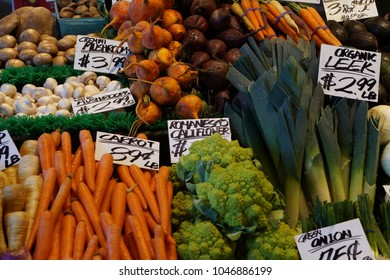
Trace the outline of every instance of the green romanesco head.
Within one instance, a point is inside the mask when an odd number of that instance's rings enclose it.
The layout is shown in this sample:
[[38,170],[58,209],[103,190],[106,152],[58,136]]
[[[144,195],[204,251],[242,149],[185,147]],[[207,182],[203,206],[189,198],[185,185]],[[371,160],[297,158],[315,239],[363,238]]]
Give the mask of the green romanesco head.
[[208,181],[196,184],[196,193],[200,201],[203,206],[209,207],[217,213],[217,222],[222,224],[230,228],[262,228],[268,226],[267,214],[271,211],[273,206],[270,201],[274,195],[274,188],[261,171],[253,165],[252,161],[248,160],[240,162],[234,162],[224,168],[216,164],[211,171]]
[[299,260],[300,258],[298,250],[295,243],[294,236],[298,234],[298,232],[287,224],[283,222],[280,222],[278,227],[270,227],[266,230],[258,233],[258,235],[251,236],[246,240],[247,254],[247,260]]
[[232,259],[234,254],[233,250],[229,243],[214,224],[206,220],[198,220],[194,222],[186,221],[182,222],[179,228],[173,235],[176,241],[177,251],[179,259],[186,260],[221,260]]
[[171,208],[171,222],[173,229],[177,229],[183,221],[193,221],[201,216],[200,212],[195,208],[193,201],[193,197],[191,193],[187,191],[178,191],[173,198]]

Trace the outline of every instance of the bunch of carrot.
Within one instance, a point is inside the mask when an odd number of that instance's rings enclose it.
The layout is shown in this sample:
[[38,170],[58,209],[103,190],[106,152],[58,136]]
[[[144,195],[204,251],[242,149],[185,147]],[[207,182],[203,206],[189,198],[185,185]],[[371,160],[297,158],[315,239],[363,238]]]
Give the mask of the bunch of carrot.
[[85,259],[129,260],[136,259],[177,259],[175,241],[172,237],[170,219],[172,195],[172,185],[169,179],[169,167],[161,166],[159,170],[153,171],[141,168],[134,164],[130,166],[114,164],[112,154],[104,153],[99,160],[95,160],[95,143],[89,130],[80,130],[79,135],[79,143],[77,147],[72,143],[71,136],[67,131],[48,133],[43,133],[38,139],[38,146],[37,150],[40,160],[43,178],[43,186],[37,211],[33,226],[27,242],[26,247],[31,253],[33,259]]

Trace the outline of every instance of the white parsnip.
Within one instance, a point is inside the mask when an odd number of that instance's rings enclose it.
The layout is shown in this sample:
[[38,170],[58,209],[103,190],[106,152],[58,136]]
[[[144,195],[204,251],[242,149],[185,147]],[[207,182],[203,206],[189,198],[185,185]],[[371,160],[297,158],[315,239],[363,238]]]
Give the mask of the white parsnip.
[[18,172],[18,166],[16,165],[12,165],[14,166],[10,166],[4,169],[3,172],[5,172],[9,178],[10,184],[17,184],[18,182],[17,174]]
[[23,157],[24,155],[31,154],[35,155],[37,153],[38,141],[35,139],[28,139],[24,141],[23,142],[20,147],[19,150],[20,155]]
[[41,171],[40,161],[38,155],[32,154],[28,154],[23,156],[22,156],[18,165],[18,183],[23,184],[26,179],[27,178],[32,175],[38,175]]
[[26,191],[23,185],[21,184],[12,184],[6,186],[2,189],[3,201],[4,208],[3,209],[5,215],[11,212],[20,211],[24,210],[26,201]]
[[7,250],[7,245],[5,239],[3,224],[3,207],[1,206],[3,201],[2,194],[0,191],[0,255]]
[[15,211],[17,212],[6,213],[4,219],[5,223],[4,224],[6,232],[8,250],[12,252],[18,251],[24,249],[24,243],[26,236],[27,232],[28,220],[28,214],[24,211]]

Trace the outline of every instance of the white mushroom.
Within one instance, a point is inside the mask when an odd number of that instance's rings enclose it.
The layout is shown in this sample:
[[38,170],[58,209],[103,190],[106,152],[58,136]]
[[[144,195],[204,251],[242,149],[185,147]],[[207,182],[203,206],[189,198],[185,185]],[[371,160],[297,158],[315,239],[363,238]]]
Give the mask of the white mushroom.
[[76,76],[70,76],[66,78],[65,83],[78,82],[79,82],[79,78]]
[[52,95],[50,95],[51,100],[52,98],[52,103],[57,103],[61,98],[62,100],[62,97],[58,95],[54,94]]
[[65,109],[60,109],[58,110],[57,110],[55,114],[56,116],[60,116],[67,117],[71,115],[70,111]]
[[91,85],[95,84],[95,82],[97,78],[97,74],[95,72],[91,71],[85,71],[81,76],[81,80],[80,80],[83,84],[87,85]]
[[44,96],[40,97],[37,101],[37,105],[40,106],[49,104],[53,103],[53,98],[52,100],[51,96]]
[[63,98],[68,98],[73,96],[73,92],[74,90],[71,84],[69,83],[65,83],[57,86],[54,90],[54,94],[55,94],[62,97]]
[[[23,94],[19,92],[16,92],[14,96],[13,95],[13,99],[15,99],[15,100],[19,98],[23,97]],[[26,96],[30,98],[32,96],[28,95]]]
[[53,94],[53,92],[51,90],[44,87],[37,87],[32,91],[31,96],[37,101],[40,97],[44,96],[48,96]]
[[0,86],[0,91],[6,94],[7,96],[12,97],[16,94],[17,90],[16,86],[12,84],[8,83],[5,83]]
[[74,89],[73,96],[75,98],[80,98],[85,96],[85,91],[84,87],[78,87]]
[[4,99],[4,103],[9,104],[7,105],[13,106],[14,100],[12,97],[6,96]]
[[0,112],[1,116],[6,117],[10,117],[14,115],[14,111],[12,105],[11,105],[7,103],[2,103],[0,106]]
[[15,116],[17,117],[28,116],[27,114],[20,112],[14,115]]
[[63,98],[59,100],[57,104],[57,108],[58,110],[65,109],[69,111],[70,111],[72,107],[71,103],[71,99],[65,98]]
[[14,106],[14,112],[17,113],[24,113],[27,115],[35,115],[37,108],[36,104],[35,104],[34,100],[28,97],[23,97],[16,100],[15,99]]
[[98,94],[101,92],[95,85],[87,85],[84,87],[85,95],[86,96],[90,96]]
[[32,94],[33,90],[37,87],[33,84],[25,84],[22,88],[21,93],[24,95],[28,94]]
[[38,107],[36,113],[36,115],[44,115],[46,111],[47,105],[42,105]]
[[46,109],[44,113],[44,115],[48,115],[53,114],[54,116],[57,110],[57,108],[55,104],[48,104],[47,106],[46,104]]
[[6,96],[5,93],[1,92],[0,93],[0,105],[2,102],[3,104]]
[[103,90],[111,80],[110,78],[104,75],[99,75],[101,76],[98,76],[95,82],[95,84],[100,88],[98,89]]
[[123,87],[122,83],[116,80],[112,80],[114,81],[110,81],[104,89],[104,91],[108,92],[118,90],[122,88]]
[[77,81],[73,81],[69,83],[74,87],[72,88],[83,87],[86,86],[82,83]]
[[43,85],[43,87],[44,87],[53,91],[54,91],[54,89],[58,84],[57,80],[53,78],[50,77],[46,79]]

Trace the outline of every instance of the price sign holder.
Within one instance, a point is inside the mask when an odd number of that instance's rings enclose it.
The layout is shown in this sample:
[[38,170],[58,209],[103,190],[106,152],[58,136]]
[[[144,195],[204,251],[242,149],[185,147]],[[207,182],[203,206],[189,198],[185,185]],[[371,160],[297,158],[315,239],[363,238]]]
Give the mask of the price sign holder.
[[294,238],[302,260],[373,260],[374,256],[365,234],[364,230],[359,219],[355,219],[351,220],[315,230],[295,236]]
[[104,153],[111,153],[115,164],[125,165],[130,166],[131,164],[135,164],[142,168],[153,170],[159,170],[160,143],[159,142],[121,135],[102,132],[98,131],[96,135],[96,139],[95,160],[99,161],[101,157]]
[[91,71],[110,74],[117,74],[123,67],[125,60],[132,53],[128,47],[127,43],[125,43],[119,47],[121,41],[78,35],[76,43],[76,50],[74,62],[74,70]]
[[4,131],[0,131],[0,170],[3,170],[20,162],[21,156],[15,144],[8,131],[6,130],[2,130]]
[[230,141],[231,141],[231,136],[230,123],[228,118],[205,118],[201,119],[194,119],[172,120],[168,120],[168,130],[170,151],[171,159],[171,163],[177,163],[180,157],[181,156],[189,153],[188,149],[192,143],[198,140],[201,140],[215,133],[219,133],[222,137]]
[[343,47],[339,47],[325,44],[321,44],[318,80],[324,90],[324,93],[330,95],[374,102],[378,102],[378,94],[380,75],[381,53]]
[[323,0],[323,4],[327,20],[334,20],[340,22],[348,20],[356,19],[356,20],[378,16],[378,13],[376,5],[375,0]]

